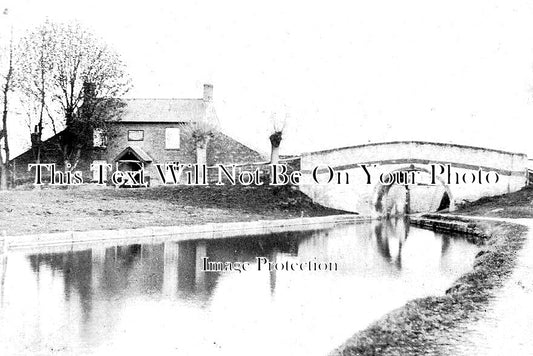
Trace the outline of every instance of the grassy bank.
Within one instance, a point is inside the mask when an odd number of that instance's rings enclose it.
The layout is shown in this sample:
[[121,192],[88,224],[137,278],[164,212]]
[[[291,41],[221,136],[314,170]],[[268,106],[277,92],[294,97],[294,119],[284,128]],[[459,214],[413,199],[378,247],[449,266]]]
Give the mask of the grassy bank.
[[468,215],[475,215],[491,217],[518,218],[533,218],[533,186],[526,186],[526,187],[516,192],[498,196],[482,198],[476,201],[461,205],[458,210],[453,213],[455,214]]
[[198,224],[213,222],[228,222],[320,216],[344,213],[314,204],[310,199],[299,191],[286,186],[279,187],[205,186],[179,186],[175,187],[158,187],[146,189],[118,189],[110,188],[50,189],[0,192],[0,233],[5,230],[8,235],[54,232],[69,230],[82,231],[100,229],[109,229]]
[[473,270],[460,278],[447,290],[445,296],[430,297],[414,300],[408,303],[403,307],[390,313],[350,339],[331,354],[336,355],[392,355],[449,354],[450,344],[461,335],[459,327],[462,322],[475,320],[481,316],[487,305],[494,290],[502,285],[515,266],[518,252],[526,239],[527,228],[519,225],[496,222],[476,222],[476,238],[471,240],[483,247],[476,257]]

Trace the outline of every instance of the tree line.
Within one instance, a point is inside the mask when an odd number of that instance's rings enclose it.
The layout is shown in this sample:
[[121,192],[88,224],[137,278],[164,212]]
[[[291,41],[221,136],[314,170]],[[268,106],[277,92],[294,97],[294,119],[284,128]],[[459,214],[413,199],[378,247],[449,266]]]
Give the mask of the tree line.
[[44,128],[48,127],[57,138],[57,147],[62,156],[65,169],[74,169],[79,161],[82,150],[92,143],[93,130],[107,131],[110,122],[118,117],[124,105],[120,99],[131,87],[125,64],[120,55],[103,40],[79,23],[61,23],[48,21],[26,31],[20,38],[14,40],[12,30],[6,45],[0,51],[0,86],[2,110],[2,120],[0,126],[0,189],[7,189],[10,156],[9,143],[10,112],[15,107],[22,112],[29,132],[35,160],[40,163]]

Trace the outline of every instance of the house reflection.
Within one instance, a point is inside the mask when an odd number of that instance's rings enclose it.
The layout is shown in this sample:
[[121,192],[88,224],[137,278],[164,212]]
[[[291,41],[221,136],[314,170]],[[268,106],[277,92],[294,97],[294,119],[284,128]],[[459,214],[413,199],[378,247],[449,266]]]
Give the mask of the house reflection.
[[243,261],[255,262],[257,256],[272,256],[277,253],[287,253],[297,255],[298,249],[298,240],[303,237],[303,233],[286,233],[273,236],[263,236],[256,238],[237,238],[220,240],[171,242],[149,245],[138,244],[112,247],[96,246],[89,250],[33,254],[27,256],[38,286],[40,273],[42,267],[47,267],[53,275],[59,276],[63,279],[64,297],[68,302],[73,295],[78,295],[84,316],[88,317],[92,309],[92,302],[95,298],[102,299],[111,299],[129,295],[158,293],[170,298],[192,298],[207,302],[221,274],[217,272],[206,272],[202,270],[202,257],[208,256],[212,261],[226,261],[230,262]]
[[[339,268],[338,275],[376,275],[396,277],[400,274],[404,263],[402,256],[409,232],[409,223],[401,219],[394,219],[367,224],[338,226],[334,228],[303,232],[289,232],[280,234],[223,239],[170,242],[155,244],[136,244],[125,246],[112,246],[98,245],[89,250],[27,255],[38,287],[41,269],[46,266],[50,272],[63,280],[63,293],[66,301],[79,302],[82,313],[82,319],[85,323],[93,311],[93,303],[106,302],[110,311],[113,306],[111,302],[137,296],[158,295],[171,300],[194,300],[197,305],[203,308],[208,305],[221,278],[234,278],[225,272],[204,272],[202,264],[202,257],[209,257],[209,261],[236,262],[250,262],[254,267],[257,257],[266,257],[273,262],[305,262],[315,260],[325,262],[336,262]],[[299,272],[287,273],[271,270],[268,277],[270,294],[274,297],[278,283],[294,281]],[[445,237],[439,243],[434,252],[441,256],[446,254],[451,241]]]

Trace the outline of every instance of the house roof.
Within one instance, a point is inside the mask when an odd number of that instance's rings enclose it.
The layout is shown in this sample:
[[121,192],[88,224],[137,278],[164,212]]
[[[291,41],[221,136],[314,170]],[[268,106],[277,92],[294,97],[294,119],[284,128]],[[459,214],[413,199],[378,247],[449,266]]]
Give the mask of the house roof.
[[126,106],[118,121],[125,122],[193,122],[202,120],[205,114],[207,103],[202,99],[124,99]]

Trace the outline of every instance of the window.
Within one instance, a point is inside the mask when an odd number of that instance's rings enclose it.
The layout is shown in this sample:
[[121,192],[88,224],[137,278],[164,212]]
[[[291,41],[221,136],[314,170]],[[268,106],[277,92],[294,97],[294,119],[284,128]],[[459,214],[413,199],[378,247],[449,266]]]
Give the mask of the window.
[[105,148],[106,146],[106,137],[102,129],[94,129],[93,132],[93,147]]
[[165,131],[165,149],[179,149],[180,147],[180,129],[178,128],[166,128]]
[[142,130],[128,130],[128,141],[143,141],[144,139],[144,131]]

